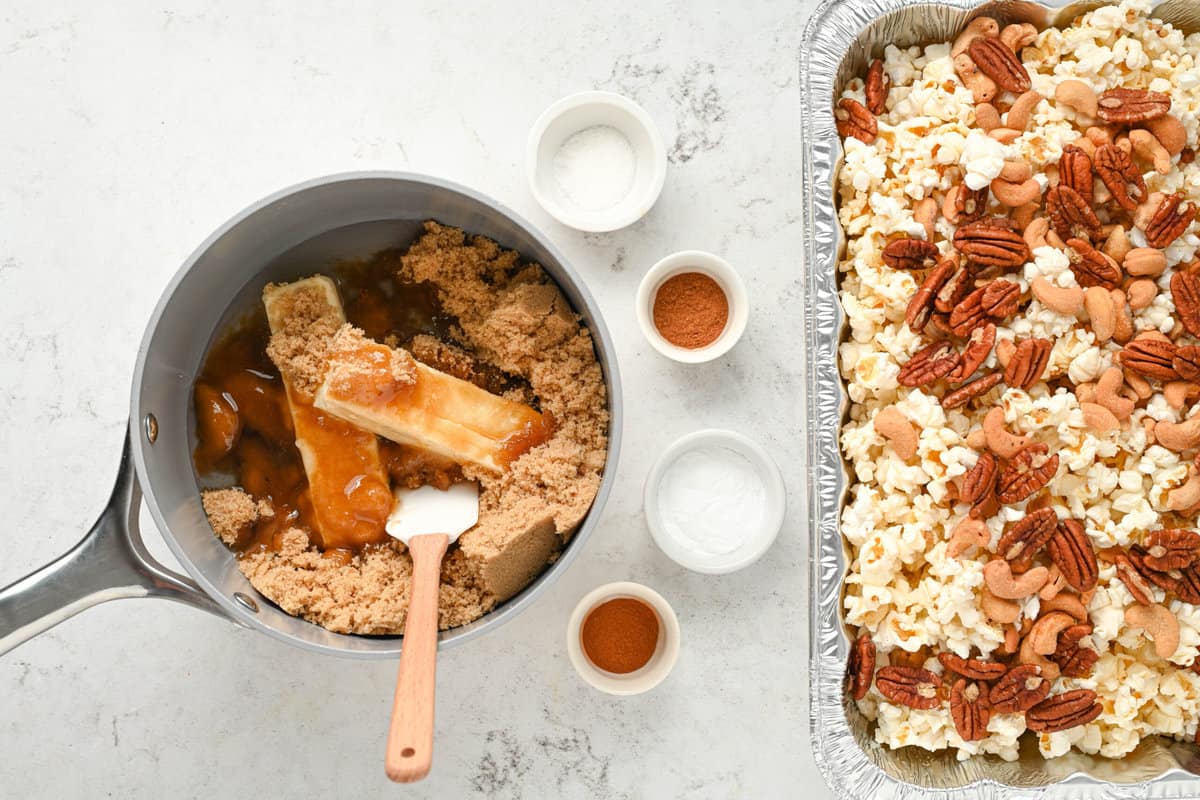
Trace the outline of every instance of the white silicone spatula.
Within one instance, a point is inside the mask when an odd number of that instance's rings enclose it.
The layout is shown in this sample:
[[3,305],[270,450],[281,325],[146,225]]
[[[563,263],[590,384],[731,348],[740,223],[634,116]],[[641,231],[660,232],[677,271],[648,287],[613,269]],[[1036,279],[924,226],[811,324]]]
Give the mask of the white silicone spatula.
[[407,545],[413,564],[410,597],[385,759],[386,772],[391,781],[412,782],[425,778],[431,767],[433,743],[440,566],[449,545],[478,521],[478,486],[474,483],[458,483],[444,491],[428,486],[413,490],[397,490],[395,508],[386,525],[387,532]]

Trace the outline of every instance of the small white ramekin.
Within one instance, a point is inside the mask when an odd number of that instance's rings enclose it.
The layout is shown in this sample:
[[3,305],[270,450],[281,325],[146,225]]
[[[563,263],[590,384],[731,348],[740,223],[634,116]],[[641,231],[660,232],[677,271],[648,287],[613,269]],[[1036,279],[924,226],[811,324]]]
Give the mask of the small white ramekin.
[[[612,695],[633,695],[643,693],[657,686],[670,672],[677,661],[680,647],[680,628],[675,612],[661,595],[648,587],[632,582],[614,582],[597,587],[582,598],[571,615],[567,628],[567,647],[570,660],[581,677],[595,688]],[[624,674],[611,673],[598,668],[588,659],[582,648],[581,631],[584,620],[589,612],[602,603],[615,598],[633,598],[644,602],[654,609],[659,619],[659,636],[655,652],[648,663],[638,670]]]
[[[741,277],[733,267],[720,257],[703,251],[689,250],[672,254],[657,262],[643,277],[636,296],[636,313],[639,326],[652,347],[662,355],[682,363],[704,363],[724,355],[736,344],[744,332],[749,314],[748,295]],[[714,279],[724,291],[729,305],[729,314],[725,328],[719,337],[706,347],[691,349],[676,346],[663,337],[654,324],[653,309],[658,290],[664,282],[676,275],[689,272],[700,272]]]
[[[608,232],[628,226],[645,215],[658,199],[665,181],[667,158],[665,143],[649,114],[635,102],[619,94],[603,91],[585,91],[565,97],[547,108],[534,123],[527,144],[527,172],[531,191],[538,203],[552,216],[569,227],[588,232]],[[611,126],[621,132],[628,140],[634,151],[636,170],[631,189],[622,201],[609,208],[594,210],[580,208],[567,198],[555,180],[553,173],[553,159],[565,141],[578,132],[597,125]]]
[[[652,537],[663,553],[680,565],[696,572],[708,574],[723,574],[737,571],[757,561],[774,543],[782,526],[786,509],[786,492],[779,466],[760,445],[739,433],[717,429],[705,429],[683,436],[665,450],[651,469],[644,488],[644,511]],[[735,550],[722,554],[708,554],[695,551],[672,535],[662,519],[658,504],[659,489],[665,472],[674,461],[690,450],[714,446],[725,447],[742,455],[753,464],[765,486],[765,505],[760,525],[748,534],[745,541]]]

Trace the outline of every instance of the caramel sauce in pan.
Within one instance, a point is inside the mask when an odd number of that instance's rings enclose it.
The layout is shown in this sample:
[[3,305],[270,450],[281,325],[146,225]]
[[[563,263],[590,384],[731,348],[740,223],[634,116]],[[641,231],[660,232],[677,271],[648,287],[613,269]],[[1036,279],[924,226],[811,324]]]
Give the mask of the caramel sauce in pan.
[[[378,440],[388,476],[357,474],[340,489],[347,502],[315,510],[301,455],[296,443],[284,385],[279,372],[265,352],[271,334],[262,305],[229,330],[209,350],[194,389],[198,442],[193,459],[198,474],[227,473],[255,499],[268,499],[276,511],[274,517],[262,519],[234,547],[239,553],[279,549],[283,532],[299,525],[315,537],[319,526],[332,541],[316,543],[326,549],[326,557],[349,560],[357,549],[389,540],[381,525],[391,510],[392,496],[384,478],[403,486],[435,485],[446,486],[462,477],[457,465],[413,448]],[[442,312],[433,286],[401,283],[394,278],[395,254],[383,254],[363,263],[339,267],[332,275],[340,290],[348,320],[374,338],[394,337],[404,343],[421,332],[448,339],[453,320]],[[320,448],[320,441],[350,435],[361,438],[362,432],[309,405],[298,410],[308,416],[310,445]],[[347,475],[346,468],[329,471]]]

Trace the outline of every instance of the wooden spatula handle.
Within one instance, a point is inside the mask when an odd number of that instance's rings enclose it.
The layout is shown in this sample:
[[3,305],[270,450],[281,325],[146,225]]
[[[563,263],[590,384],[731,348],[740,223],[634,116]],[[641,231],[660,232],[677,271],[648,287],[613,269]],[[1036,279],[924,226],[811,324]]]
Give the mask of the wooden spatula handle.
[[411,592],[386,752],[385,767],[388,777],[395,782],[413,782],[425,777],[431,768],[433,743],[438,612],[441,563],[448,545],[448,536],[444,534],[413,536],[408,545],[413,564]]

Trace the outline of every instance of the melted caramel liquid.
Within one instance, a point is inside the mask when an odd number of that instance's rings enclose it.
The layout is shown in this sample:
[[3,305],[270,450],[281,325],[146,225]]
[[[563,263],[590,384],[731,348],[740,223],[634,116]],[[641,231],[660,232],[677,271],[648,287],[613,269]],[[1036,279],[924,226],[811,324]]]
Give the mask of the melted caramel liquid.
[[[232,473],[236,483],[257,499],[268,499],[276,511],[274,517],[261,520],[238,540],[236,551],[278,550],[283,532],[296,526],[315,532],[315,514],[301,457],[295,439],[281,375],[266,353],[270,330],[262,306],[234,327],[209,350],[195,387],[198,440],[193,460],[199,474]],[[404,344],[420,333],[447,340],[454,321],[442,312],[433,285],[400,283],[395,277],[399,253],[389,250],[365,262],[337,267],[332,274],[338,286],[348,320],[378,342],[391,337]],[[455,465],[423,451],[379,439],[381,454],[394,484],[410,487],[429,484],[445,487],[462,476]],[[326,549],[326,557],[348,560],[352,551],[347,548]],[[363,547],[389,540],[381,530],[374,539],[357,540]],[[360,481],[352,480],[345,490],[349,497]]]

